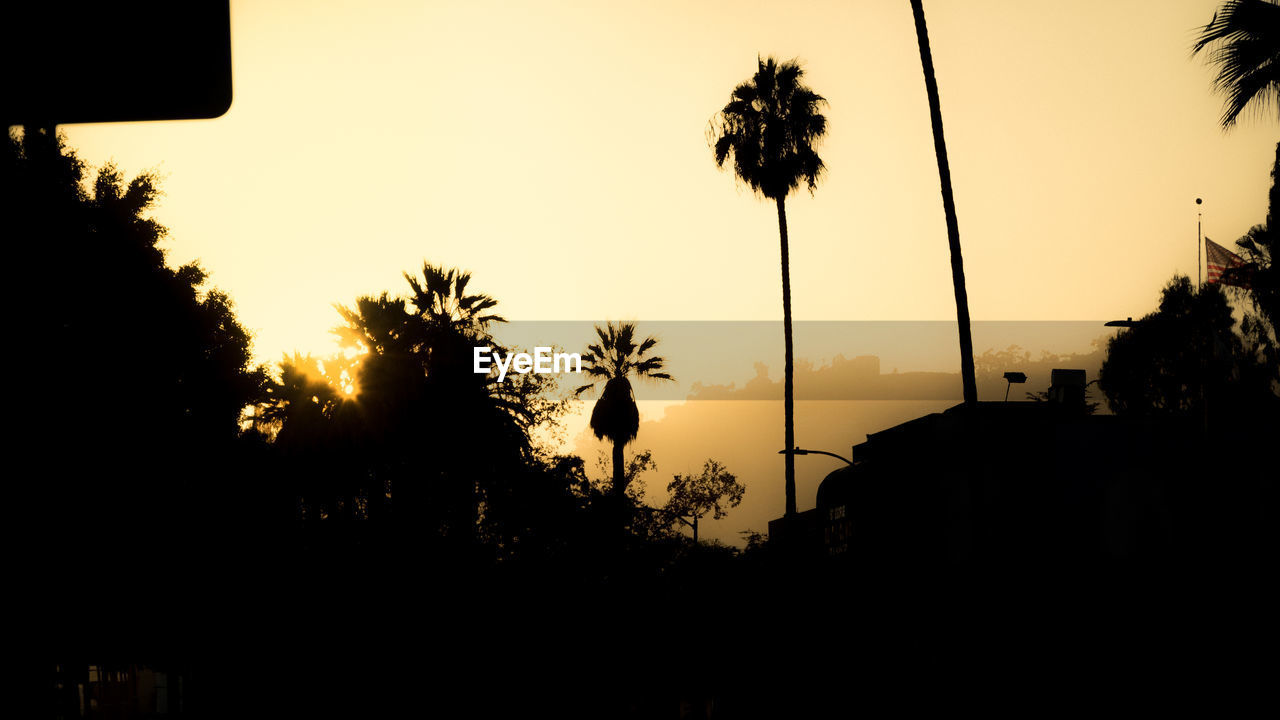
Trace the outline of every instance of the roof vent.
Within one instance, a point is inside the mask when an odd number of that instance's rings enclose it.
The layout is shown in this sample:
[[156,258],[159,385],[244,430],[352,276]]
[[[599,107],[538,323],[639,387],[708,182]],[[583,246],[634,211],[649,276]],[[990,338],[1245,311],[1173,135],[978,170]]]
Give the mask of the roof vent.
[[1051,384],[1049,390],[1049,397],[1050,401],[1060,405],[1073,407],[1085,405],[1086,371],[1077,369],[1053,369],[1051,373]]

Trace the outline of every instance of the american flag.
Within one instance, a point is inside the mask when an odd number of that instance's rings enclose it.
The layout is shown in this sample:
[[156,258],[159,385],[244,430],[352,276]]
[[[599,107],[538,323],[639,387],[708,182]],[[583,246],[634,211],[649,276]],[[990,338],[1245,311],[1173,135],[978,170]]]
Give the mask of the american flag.
[[1208,283],[1218,283],[1243,287],[1249,287],[1247,275],[1248,265],[1244,259],[1212,241],[1206,237],[1205,242],[1207,278]]

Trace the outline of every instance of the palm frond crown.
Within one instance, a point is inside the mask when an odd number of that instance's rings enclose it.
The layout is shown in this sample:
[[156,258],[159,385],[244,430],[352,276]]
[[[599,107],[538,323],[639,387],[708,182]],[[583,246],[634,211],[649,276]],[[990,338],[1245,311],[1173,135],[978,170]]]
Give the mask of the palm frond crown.
[[804,72],[796,59],[780,63],[770,57],[758,60],[758,68],[752,79],[737,86],[732,92],[729,101],[712,121],[709,134],[718,168],[730,162],[737,177],[766,198],[777,200],[783,198],[803,184],[812,192],[825,170],[825,165],[813,147],[826,132],[827,122],[821,111],[827,100],[801,83]]
[[488,295],[480,294],[467,295],[465,290],[472,277],[471,273],[453,269],[447,270],[424,262],[422,281],[406,272],[404,276],[410,287],[411,295],[410,299],[422,319],[431,323],[468,334],[484,333],[492,323],[506,323],[505,319],[499,315],[487,312],[497,305],[497,301]]
[[1226,96],[1226,103],[1221,122],[1224,129],[1230,129],[1249,105],[1253,105],[1262,113],[1274,105],[1280,117],[1280,4],[1272,0],[1228,0],[1214,15],[1210,22],[1204,27],[1192,48],[1192,54],[1197,55],[1208,48],[1207,61],[1218,68],[1214,89]]
[[651,336],[637,342],[635,323],[609,323],[604,327],[595,326],[598,341],[590,344],[582,357],[583,370],[592,381],[577,388],[576,394],[581,395],[603,380],[604,389],[593,410],[590,425],[597,438],[605,438],[624,443],[634,439],[638,431],[638,411],[629,377],[670,381],[674,379],[665,369],[665,358],[649,354],[659,341]]
[[583,371],[593,380],[574,391],[579,395],[594,387],[597,382],[632,376],[640,378],[663,380],[673,380],[672,376],[664,371],[666,360],[661,357],[648,355],[659,340],[651,336],[637,343],[635,323],[609,323],[603,328],[598,325],[594,328],[599,341],[588,345],[587,352],[582,355]]

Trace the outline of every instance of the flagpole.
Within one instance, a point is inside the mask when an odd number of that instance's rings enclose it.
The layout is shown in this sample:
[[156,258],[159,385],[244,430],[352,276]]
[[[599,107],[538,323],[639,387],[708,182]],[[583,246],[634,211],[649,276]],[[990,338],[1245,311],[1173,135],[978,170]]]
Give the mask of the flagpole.
[[[1202,284],[1201,271],[1202,263],[1201,256],[1201,249],[1203,245],[1201,225],[1201,212],[1198,206],[1197,215],[1197,288]],[[1202,203],[1202,198],[1196,198],[1196,203],[1199,207]]]

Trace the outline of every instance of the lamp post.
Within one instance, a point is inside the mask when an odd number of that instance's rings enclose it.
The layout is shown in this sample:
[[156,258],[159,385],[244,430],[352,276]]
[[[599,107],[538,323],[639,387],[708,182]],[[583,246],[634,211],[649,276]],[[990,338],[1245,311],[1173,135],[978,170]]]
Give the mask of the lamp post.
[[[1201,249],[1203,245],[1201,225],[1201,212],[1198,207],[1197,214],[1197,289],[1201,283]],[[1202,198],[1195,198],[1196,205],[1199,206],[1202,204]]]
[[1007,383],[1005,402],[1007,402],[1010,389],[1012,384],[1016,383],[1021,384],[1026,382],[1027,376],[1021,372],[1010,371],[1004,373],[1003,378],[1006,379]]
[[1142,320],[1134,321],[1131,316],[1125,320],[1115,320],[1104,323],[1104,327],[1123,327],[1130,328],[1135,327],[1143,322]]
[[834,453],[820,450],[801,449],[797,447],[790,450],[780,450],[777,454],[786,455],[805,455],[814,454],[830,456],[841,460],[850,466],[855,465],[852,461]]

